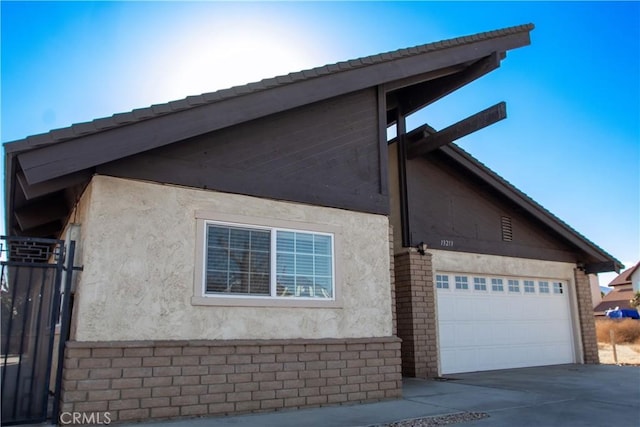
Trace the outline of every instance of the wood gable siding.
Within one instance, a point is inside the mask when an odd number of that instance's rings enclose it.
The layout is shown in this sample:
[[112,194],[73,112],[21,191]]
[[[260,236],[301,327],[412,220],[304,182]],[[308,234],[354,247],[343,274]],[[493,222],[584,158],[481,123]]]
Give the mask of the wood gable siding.
[[127,178],[140,179],[256,196],[383,214],[388,214],[388,202],[385,175],[386,157],[381,159],[380,147],[378,97],[377,88],[370,88],[261,118],[99,166],[96,173]]
[[[410,225],[412,245],[416,245],[422,241],[432,248],[477,253],[566,262],[579,262],[578,250],[513,203],[498,194],[488,186],[484,185],[441,152],[434,152],[427,156],[408,162],[409,221]],[[507,230],[503,230],[503,217],[508,226]],[[503,232],[509,233],[504,237]]]

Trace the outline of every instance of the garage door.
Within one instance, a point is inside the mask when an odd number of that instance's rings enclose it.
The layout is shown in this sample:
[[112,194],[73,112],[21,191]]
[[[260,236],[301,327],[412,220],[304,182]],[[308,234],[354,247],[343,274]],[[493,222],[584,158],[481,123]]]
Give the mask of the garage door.
[[493,276],[487,276],[438,272],[436,278],[441,369],[443,374],[569,363],[574,363],[572,327],[566,282],[559,280],[547,280]]

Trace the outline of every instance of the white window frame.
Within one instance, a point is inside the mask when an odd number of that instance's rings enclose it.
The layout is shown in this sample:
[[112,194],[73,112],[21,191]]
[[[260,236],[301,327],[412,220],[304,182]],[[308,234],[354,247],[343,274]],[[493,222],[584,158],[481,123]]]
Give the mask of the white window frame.
[[551,295],[551,292],[550,281],[546,280],[539,280],[538,283],[538,290],[539,290],[538,294],[541,295]]
[[449,290],[450,288],[449,279],[449,275],[445,274],[437,274],[436,277],[436,288],[439,289],[444,289]]
[[524,294],[527,295],[535,295],[536,291],[535,280],[529,279],[524,279],[523,282],[523,286]]
[[488,290],[486,277],[481,277],[475,276],[474,278],[473,276],[474,286],[473,288],[475,292],[476,291],[486,293]]
[[491,277],[491,291],[493,292],[500,293],[504,293],[505,289],[504,288],[504,279],[501,277]]
[[455,290],[469,291],[469,283],[468,276],[464,275],[454,275]]
[[[342,237],[341,228],[331,225],[246,216],[222,214],[206,211],[197,211],[196,216],[196,241],[194,283],[194,292],[191,300],[192,305],[268,307],[272,306],[291,307],[342,307],[340,286],[341,274],[338,260],[342,259],[340,242]],[[213,293],[206,293],[206,284],[207,228],[209,224],[250,229],[271,231],[270,264],[270,295],[252,295]],[[296,232],[331,236],[332,254],[332,270],[333,292],[331,298],[308,297],[298,297],[294,296],[284,297],[277,296],[276,241],[276,235],[278,231]]]
[[507,280],[508,286],[508,292],[511,293],[520,293],[520,280],[518,279],[509,279]]

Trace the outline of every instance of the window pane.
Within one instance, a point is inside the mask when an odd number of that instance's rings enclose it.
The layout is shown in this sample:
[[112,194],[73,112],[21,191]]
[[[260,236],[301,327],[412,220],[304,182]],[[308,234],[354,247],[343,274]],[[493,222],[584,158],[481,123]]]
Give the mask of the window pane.
[[315,256],[315,274],[319,276],[331,276],[331,258],[323,256]]
[[278,231],[276,235],[276,241],[277,254],[276,258],[278,278],[277,291],[278,295],[311,298],[333,298],[333,276],[332,236],[309,233]]
[[208,252],[207,259],[207,269],[213,269],[228,270],[228,250],[220,248],[210,248]]
[[554,294],[562,294],[563,292],[563,290],[562,283],[558,282],[553,282],[553,290]]
[[539,284],[539,292],[542,293],[549,293],[549,283],[545,281],[540,281]]
[[251,254],[250,268],[250,272],[255,273],[269,273],[269,268],[270,258],[269,253],[260,252],[256,252]]
[[249,293],[256,295],[269,295],[270,293],[269,278],[269,274],[253,274],[253,273],[249,275],[250,281]]
[[208,246],[215,246],[224,248],[228,248],[229,244],[229,230],[227,227],[223,227],[209,226],[208,231],[207,242],[208,240]]
[[277,270],[278,274],[286,274],[291,275],[295,274],[295,256],[292,254],[286,254],[278,253],[277,258]]
[[234,249],[247,250],[249,249],[250,232],[249,230],[233,229],[233,227],[230,231],[229,246]]
[[208,271],[206,285],[206,292],[226,292],[227,284],[227,273],[218,271]]
[[276,244],[278,252],[288,252],[293,253],[295,248],[294,243],[295,245],[295,233],[291,232],[277,231],[277,240]]
[[257,251],[269,253],[270,251],[270,232],[259,232],[255,231],[251,233],[251,238],[250,247],[252,252],[257,252]]
[[325,298],[332,298],[333,294],[332,293],[332,280],[329,278],[315,278],[315,287],[314,291],[316,297]]
[[249,272],[249,252],[240,250],[230,250],[229,253],[230,260],[229,265],[229,271],[236,272]]
[[215,225],[208,225],[207,232],[206,293],[252,294],[257,295],[269,295],[269,282],[270,262],[269,258],[270,244],[270,231]]
[[313,283],[312,279],[306,276],[295,276],[296,288],[296,296],[303,297],[314,297],[313,288]]
[[305,233],[295,233],[296,237],[296,247],[295,249],[296,253],[313,253],[313,235]]
[[535,293],[535,289],[534,282],[529,280],[525,280],[524,283],[524,289],[525,293]]
[[295,289],[294,282],[295,284],[294,276],[279,275],[277,278],[277,286],[276,288],[277,296],[282,297],[290,297],[295,296]]
[[468,278],[465,276],[455,276],[455,283],[456,289],[465,290],[469,289],[468,288]]
[[314,253],[320,255],[324,255],[331,256],[331,237],[322,235],[314,235]]
[[448,276],[446,275],[436,275],[436,284],[437,288],[446,289],[450,288],[449,287]]
[[311,276],[314,274],[313,269],[313,256],[309,255],[296,255],[296,275],[306,275]]

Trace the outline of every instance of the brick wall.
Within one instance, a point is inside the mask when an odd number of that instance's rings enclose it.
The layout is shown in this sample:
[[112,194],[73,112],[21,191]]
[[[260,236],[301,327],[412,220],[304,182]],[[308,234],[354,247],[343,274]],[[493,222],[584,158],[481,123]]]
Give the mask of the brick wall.
[[397,398],[401,396],[400,340],[395,337],[359,339],[216,341],[68,342],[65,353],[61,412],[109,413],[111,421],[138,421],[153,418],[233,414]]
[[436,307],[436,296],[433,281],[431,254],[420,255],[415,249],[407,249],[407,252],[395,255],[395,293],[397,309],[397,321],[398,337],[402,339],[401,349],[402,359],[402,373],[406,376],[422,378],[430,378],[438,376],[438,355]]
[[595,319],[593,309],[591,291],[588,275],[583,271],[578,269],[574,269],[577,299],[578,314],[580,325],[580,331],[582,339],[584,363],[589,364],[599,364],[598,348],[595,330]]

